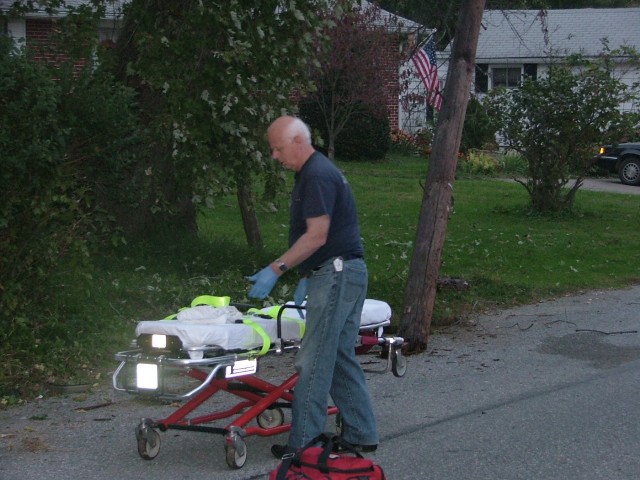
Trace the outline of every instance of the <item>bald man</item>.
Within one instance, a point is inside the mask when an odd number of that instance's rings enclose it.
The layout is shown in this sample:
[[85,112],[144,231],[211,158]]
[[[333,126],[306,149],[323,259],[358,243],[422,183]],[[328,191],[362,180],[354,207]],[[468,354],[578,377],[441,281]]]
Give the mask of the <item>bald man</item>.
[[267,137],[272,157],[284,167],[295,172],[295,181],[290,204],[289,249],[271,264],[249,278],[254,284],[249,294],[252,298],[264,299],[269,294],[280,276],[295,266],[302,277],[293,298],[298,306],[306,299],[306,323],[305,334],[295,360],[295,368],[299,375],[292,404],[292,427],[287,445],[272,445],[272,453],[279,458],[306,444],[325,430],[329,394],[339,409],[343,420],[343,439],[363,452],[375,452],[378,442],[378,433],[371,400],[362,369],[355,355],[355,342],[358,335],[363,304],[367,294],[368,276],[358,222],[356,205],[349,184],[338,168],[325,156],[313,148],[309,128],[297,117],[283,116],[274,121],[267,130]]

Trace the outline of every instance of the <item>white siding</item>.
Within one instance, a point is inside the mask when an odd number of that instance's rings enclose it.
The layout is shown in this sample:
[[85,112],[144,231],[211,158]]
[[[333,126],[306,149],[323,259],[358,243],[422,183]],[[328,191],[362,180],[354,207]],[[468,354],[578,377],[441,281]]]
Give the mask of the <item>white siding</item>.
[[24,19],[18,19],[12,18],[7,20],[7,30],[8,36],[14,40],[16,47],[21,48],[25,46],[26,42],[26,23]]

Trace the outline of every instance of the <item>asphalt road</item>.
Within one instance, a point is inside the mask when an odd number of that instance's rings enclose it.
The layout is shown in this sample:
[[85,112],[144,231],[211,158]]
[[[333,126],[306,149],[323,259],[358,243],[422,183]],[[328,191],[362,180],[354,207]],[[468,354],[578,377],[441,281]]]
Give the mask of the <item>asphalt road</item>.
[[[397,378],[390,374],[367,374],[381,434],[381,445],[372,457],[382,466],[390,480],[416,479],[533,480],[611,480],[640,478],[640,422],[637,417],[640,382],[640,285],[625,290],[586,292],[582,294],[472,318],[430,337],[428,353],[409,357],[406,376]],[[265,479],[278,462],[269,453],[270,444],[284,441],[284,437],[247,437],[248,459],[243,469],[230,470],[225,461],[222,436],[182,431],[161,432],[162,446],[157,457],[149,462],[138,457],[134,429],[141,417],[163,418],[177,407],[114,392],[104,378],[92,392],[42,398],[24,406],[0,412],[0,480],[85,480],[193,479]],[[270,377],[291,372],[290,359],[269,357],[260,361],[261,372]],[[367,368],[381,368],[379,357],[362,356]],[[222,401],[214,398],[207,407],[217,409]]]

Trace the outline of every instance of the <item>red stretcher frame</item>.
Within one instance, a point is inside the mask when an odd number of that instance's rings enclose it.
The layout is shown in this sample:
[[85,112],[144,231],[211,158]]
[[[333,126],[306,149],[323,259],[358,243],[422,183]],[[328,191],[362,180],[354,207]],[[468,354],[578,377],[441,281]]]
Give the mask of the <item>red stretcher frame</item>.
[[[161,441],[158,431],[179,430],[220,434],[224,436],[225,459],[229,467],[239,469],[246,463],[247,455],[246,437],[256,435],[266,437],[280,434],[291,430],[291,424],[286,422],[283,409],[290,409],[298,376],[296,372],[277,385],[263,379],[252,373],[226,379],[225,372],[239,361],[247,360],[256,354],[250,352],[221,355],[202,359],[173,358],[165,353],[159,355],[138,348],[114,354],[121,363],[113,375],[113,387],[119,391],[171,399],[179,399],[187,401],[166,417],[161,419],[143,418],[136,428],[136,438],[139,456],[150,461],[158,455]],[[150,363],[158,366],[158,375],[162,377],[164,368],[180,369],[182,375],[197,380],[201,385],[182,396],[165,393],[161,384],[156,392],[140,389],[123,379],[126,370],[140,363]],[[384,328],[380,325],[370,325],[362,328],[355,348],[357,353],[365,353],[375,346],[381,347],[381,356],[386,359],[386,366],[380,370],[364,370],[375,373],[384,373],[390,371],[397,377],[403,376],[406,370],[406,360],[401,351],[404,340],[400,337],[387,337],[382,335]],[[190,416],[208,400],[221,392],[225,392],[240,399],[234,406],[195,416]],[[279,339],[267,354],[280,355],[286,351],[297,350],[300,344],[286,343]],[[341,430],[341,421],[337,407],[329,405],[327,415],[336,415],[336,430]],[[229,423],[221,427],[215,427],[210,424],[231,418]],[[278,315],[277,322],[285,308],[303,308],[284,304]],[[255,420],[257,424],[249,424]]]

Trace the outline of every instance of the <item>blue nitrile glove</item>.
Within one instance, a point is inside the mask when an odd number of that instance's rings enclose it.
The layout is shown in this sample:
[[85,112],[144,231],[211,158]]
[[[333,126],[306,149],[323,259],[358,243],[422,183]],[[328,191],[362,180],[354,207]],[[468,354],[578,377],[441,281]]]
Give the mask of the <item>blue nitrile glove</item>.
[[267,297],[273,288],[279,277],[274,271],[270,264],[252,276],[246,277],[249,281],[255,283],[249,293],[249,297],[252,298],[263,299]]
[[294,293],[294,303],[299,306],[303,303],[307,295],[308,279],[303,277],[299,282]]

